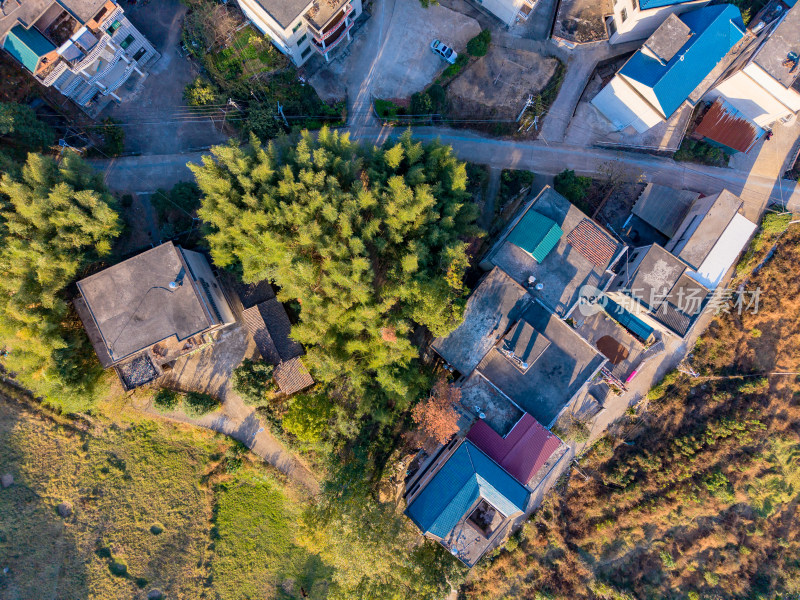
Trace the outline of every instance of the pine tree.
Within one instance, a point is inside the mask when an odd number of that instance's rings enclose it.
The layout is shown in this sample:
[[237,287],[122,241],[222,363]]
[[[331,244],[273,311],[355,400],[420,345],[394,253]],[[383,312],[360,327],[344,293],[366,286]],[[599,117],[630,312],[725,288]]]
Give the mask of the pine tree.
[[[193,170],[203,195],[200,217],[208,224],[210,250],[217,265],[240,269],[246,282],[268,279],[280,287],[279,300],[296,300],[301,307],[300,320],[291,335],[307,347],[309,361],[317,379],[328,383],[344,376],[354,391],[379,390],[382,400],[373,401],[402,408],[431,382],[419,379],[419,369],[410,367],[419,352],[409,340],[413,329],[420,324],[436,335],[448,334],[462,319],[466,293],[461,282],[468,263],[465,237],[479,233],[474,224],[477,211],[466,190],[466,168],[445,145],[414,143],[408,131],[395,143],[369,148],[353,143],[348,136],[322,129],[316,140],[306,131],[298,138],[262,146],[254,136],[246,149],[232,145],[217,147]],[[377,409],[366,399],[360,408],[364,411]]]
[[8,369],[15,372],[26,385],[57,403],[90,388],[100,369],[77,317],[73,314],[65,291],[87,264],[110,252],[113,239],[119,234],[121,227],[110,196],[97,173],[72,152],[66,152],[60,166],[53,159],[32,153],[18,174],[6,173],[0,178],[0,272],[0,341],[9,352],[5,362]]

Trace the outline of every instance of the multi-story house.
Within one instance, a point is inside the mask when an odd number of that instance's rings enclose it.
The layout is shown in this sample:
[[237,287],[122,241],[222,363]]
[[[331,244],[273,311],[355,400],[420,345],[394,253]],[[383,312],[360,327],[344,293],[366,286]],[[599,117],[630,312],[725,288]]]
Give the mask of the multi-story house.
[[800,4],[790,9],[781,3],[776,3],[765,17],[773,19],[767,24],[764,20],[757,19],[752,31],[759,34],[758,42],[750,46],[737,60],[723,77],[722,82],[715,86],[704,98],[710,101],[721,100],[731,106],[747,121],[757,128],[771,128],[776,122],[791,123],[800,109]]
[[120,102],[137,89],[146,76],[148,67],[161,56],[148,41],[128,20],[115,0],[13,0],[0,3],[0,43],[4,49],[45,86],[52,86],[71,99],[89,114],[95,117],[110,101]]
[[535,7],[538,0],[477,0],[480,5],[494,15],[508,26],[514,25],[516,23],[527,20]]
[[612,13],[606,19],[609,35],[609,42],[613,44],[645,39],[652,35],[670,14],[678,14],[704,6],[709,3],[709,0],[612,0]]
[[291,59],[296,66],[304,64],[315,52],[329,61],[332,51],[346,46],[351,40],[351,32],[355,19],[362,13],[362,4],[360,0],[238,0],[239,6],[256,27],[269,37],[274,45]]

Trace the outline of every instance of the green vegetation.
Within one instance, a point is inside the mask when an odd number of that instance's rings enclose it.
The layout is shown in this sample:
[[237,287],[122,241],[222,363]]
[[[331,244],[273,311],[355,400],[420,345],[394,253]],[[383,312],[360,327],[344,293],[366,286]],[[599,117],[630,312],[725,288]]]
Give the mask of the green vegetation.
[[474,57],[481,57],[487,54],[491,41],[491,30],[485,29],[467,42],[467,52]]
[[240,395],[246,404],[256,406],[264,405],[269,397],[275,390],[273,375],[274,367],[266,362],[244,359],[240,365],[233,371],[231,382],[234,391]]
[[[674,370],[655,388],[635,421],[626,418],[584,456],[581,465],[588,478],[573,474],[524,527],[517,549],[501,551],[480,565],[471,581],[460,589],[464,599],[552,597],[588,600],[599,598],[666,598],[774,600],[800,594],[800,543],[796,514],[800,493],[800,403],[800,378],[757,375],[765,371],[794,371],[799,341],[790,334],[800,323],[795,299],[787,306],[787,295],[796,296],[798,281],[793,267],[800,256],[800,231],[790,227],[773,258],[748,284],[763,289],[758,313],[720,313],[693,351],[692,366],[704,376],[696,379]],[[764,333],[756,338],[750,334],[756,325]]]
[[501,180],[499,192],[499,197],[506,201],[510,200],[516,196],[525,188],[529,188],[532,184],[536,174],[529,171],[508,169],[503,169],[501,175]]
[[409,339],[414,323],[427,327],[434,335],[445,335],[461,321],[466,295],[462,280],[468,262],[464,237],[478,232],[474,224],[477,209],[467,200],[465,165],[456,160],[449,147],[412,142],[409,131],[396,143],[377,148],[362,147],[324,128],[315,141],[306,131],[299,139],[262,149],[255,138],[247,148],[231,146],[214,148],[201,167],[193,168],[204,197],[199,214],[209,226],[208,242],[216,265],[241,269],[245,281],[271,280],[280,287],[279,300],[296,300],[302,308],[291,335],[307,347],[307,359],[317,380],[338,388],[338,404],[355,423],[367,416],[390,423],[431,383],[416,362],[418,351]]
[[0,102],[0,137],[5,137],[7,141],[29,150],[43,150],[54,143],[55,133],[48,125],[38,119],[35,113],[30,107],[15,103]]
[[445,112],[447,106],[446,93],[443,87],[437,84],[432,84],[427,90],[413,94],[411,98],[410,111],[412,115],[430,115]]
[[[246,19],[233,3],[223,4],[213,0],[183,0],[190,9],[183,26],[183,42],[189,53],[203,65],[208,78],[196,81],[187,88],[186,99],[190,105],[207,105],[214,101],[218,103],[232,99],[236,105],[226,105],[225,112],[231,116],[227,122],[240,129],[244,135],[252,132],[263,139],[271,138],[295,128],[318,128],[325,124],[336,125],[344,120],[345,102],[329,105],[319,98],[312,86],[303,84],[288,59],[270,43],[269,39],[250,26],[236,30]],[[287,128],[277,111],[277,102],[282,105],[289,124]]]
[[[241,600],[248,598],[302,598],[301,587],[315,600],[322,600],[331,571],[298,544],[301,504],[294,492],[260,463],[252,463],[240,445],[209,432],[138,419],[133,413],[114,414],[124,421],[118,425],[96,416],[91,434],[15,403],[0,399],[0,460],[4,471],[14,473],[14,485],[0,493],[0,553],[9,572],[3,576],[2,590],[13,589],[20,598],[124,599],[146,597],[150,590],[160,589],[166,598]],[[72,515],[62,518],[55,508],[64,502],[71,507]]]
[[525,113],[520,123],[523,129],[528,129],[532,124],[535,118],[544,116],[557,97],[564,79],[566,71],[566,66],[559,60],[555,71],[542,91],[533,97],[533,104]]
[[211,83],[206,79],[202,77],[197,77],[193,82],[187,85],[184,91],[184,99],[189,106],[202,106],[214,103],[216,99],[216,93]]
[[173,186],[171,190],[158,189],[150,198],[151,205],[156,211],[160,228],[161,237],[165,239],[171,238],[190,229],[194,222],[194,216],[200,205],[200,190],[194,182],[179,182]]
[[101,156],[108,157],[115,157],[120,155],[124,152],[125,132],[115,119],[108,117],[102,121],[102,124],[94,128],[94,132],[102,137],[102,144],[99,148],[93,149],[98,151]]
[[592,178],[583,176],[577,176],[573,170],[567,169],[556,175],[554,183],[554,189],[566,198],[572,203],[579,206],[584,203],[592,183]]
[[154,407],[160,412],[182,411],[188,416],[192,418],[198,418],[219,408],[219,401],[212,396],[203,393],[195,392],[182,392],[170,389],[162,388],[157,391],[153,398]]
[[457,76],[469,62],[469,57],[464,54],[459,54],[455,63],[450,65],[444,70],[437,83]]
[[767,252],[787,229],[792,218],[792,214],[784,212],[779,213],[767,212],[762,219],[760,226],[752,240],[744,256],[736,267],[736,277],[740,278],[750,273],[759,261],[763,260]]
[[405,108],[396,104],[389,100],[384,100],[375,98],[374,105],[375,109],[379,117],[390,120],[396,120],[399,116],[408,114]]
[[114,207],[114,200],[104,187],[101,176],[69,150],[60,162],[32,153],[19,174],[5,173],[0,180],[0,269],[4,273],[0,285],[0,337],[9,353],[4,362],[7,369],[17,373],[19,380],[52,403],[68,411],[85,409],[102,372],[80,322],[70,304],[71,296],[65,291],[84,271],[89,264],[110,253],[113,240],[120,233],[121,225]]
[[180,394],[174,390],[166,388],[160,388],[154,396],[154,404],[157,410],[163,412],[167,412],[177,410],[182,402],[182,398]]
[[730,154],[720,148],[703,141],[693,140],[687,137],[683,140],[679,149],[674,155],[674,159],[678,161],[693,162],[706,165],[723,167],[727,167],[730,158]]

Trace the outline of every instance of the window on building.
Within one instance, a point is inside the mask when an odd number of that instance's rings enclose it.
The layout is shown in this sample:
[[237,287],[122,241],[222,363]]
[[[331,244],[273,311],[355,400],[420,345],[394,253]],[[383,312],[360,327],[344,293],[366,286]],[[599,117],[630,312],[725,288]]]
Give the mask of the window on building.
[[118,20],[114,20],[108,28],[108,30],[109,34],[113,34],[121,25],[120,21]]
[[137,61],[140,59],[145,55],[147,51],[146,48],[142,47],[136,53],[133,57],[133,61]]
[[608,21],[609,37],[613,36],[617,31],[617,27],[616,22],[612,16]]
[[123,49],[127,49],[133,42],[135,38],[132,34],[130,34],[121,42],[120,47]]
[[103,6],[100,11],[96,14],[93,20],[97,23],[101,23],[100,22],[106,14],[107,10],[106,6]]
[[307,39],[307,34],[303,34],[297,41],[297,46],[300,47]]
[[621,22],[625,22],[627,18],[627,11],[624,7],[621,11]]
[[292,33],[293,33],[297,32],[300,28],[302,24],[302,22],[298,22],[292,29]]
[[311,49],[310,47],[306,47],[301,53],[301,58],[304,59],[306,58],[311,51]]
[[632,4],[634,11],[640,10],[639,9],[639,0],[632,0]]

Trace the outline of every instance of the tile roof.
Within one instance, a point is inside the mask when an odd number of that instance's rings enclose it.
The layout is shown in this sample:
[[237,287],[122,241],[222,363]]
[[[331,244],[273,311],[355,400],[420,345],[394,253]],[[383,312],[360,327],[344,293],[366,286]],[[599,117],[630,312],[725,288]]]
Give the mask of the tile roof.
[[730,3],[708,6],[682,14],[680,18],[693,32],[681,49],[665,64],[642,50],[637,51],[619,71],[621,75],[652,89],[663,114],[669,118],[727,54],[744,36],[745,27],[739,9]]
[[520,483],[527,484],[563,443],[529,414],[525,413],[506,436],[502,437],[483,420],[476,422],[468,433],[467,438],[502,467]]
[[406,512],[422,531],[443,538],[461,521],[479,498],[485,499],[504,516],[508,517],[525,510],[531,493],[472,443],[465,440],[410,504]]
[[280,362],[280,356],[273,340],[268,330],[260,311],[256,305],[243,311],[242,316],[245,323],[264,361],[272,364],[276,364]]
[[605,266],[613,257],[618,244],[589,219],[584,219],[568,234],[567,239],[576,250],[593,264],[597,266]]
[[734,107],[722,98],[718,98],[704,116],[695,131],[699,135],[733,150],[747,153],[765,133],[763,129],[751,121]]
[[296,357],[280,363],[276,366],[273,375],[278,386],[283,394],[290,395],[314,385],[314,381],[308,370],[299,357]]
[[507,240],[529,253],[540,264],[558,243],[563,233],[562,229],[551,219],[532,209],[524,215],[509,234]]
[[673,237],[695,200],[699,199],[700,193],[684,190],[680,190],[652,183],[648,183],[644,190],[637,200],[632,210],[633,214],[637,216],[664,235],[669,238]]
[[246,309],[242,313],[243,318],[264,360],[273,364],[300,356],[303,352],[301,345],[290,338],[291,326],[288,316],[283,306],[275,297]]
[[54,45],[37,30],[32,27],[30,29],[26,29],[20,25],[15,25],[8,34],[4,43],[4,49],[16,59],[31,72],[35,73],[41,58],[56,49]]

